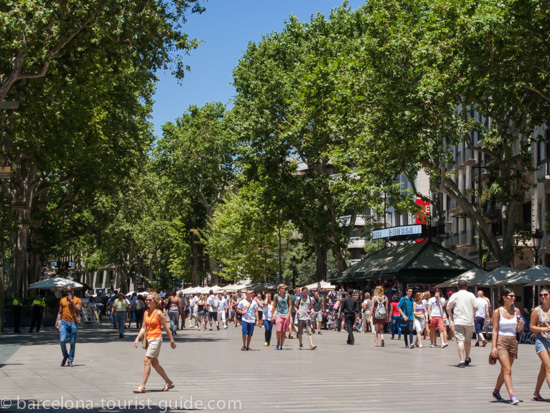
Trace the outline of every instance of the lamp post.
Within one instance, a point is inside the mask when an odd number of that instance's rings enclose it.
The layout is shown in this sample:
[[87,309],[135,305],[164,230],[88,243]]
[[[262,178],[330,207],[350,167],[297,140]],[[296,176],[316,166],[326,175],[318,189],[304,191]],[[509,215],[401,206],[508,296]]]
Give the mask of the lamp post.
[[543,236],[543,233],[538,228],[532,236],[533,240],[533,246],[532,246],[534,253],[534,265],[538,265],[539,258],[539,254],[538,254]]

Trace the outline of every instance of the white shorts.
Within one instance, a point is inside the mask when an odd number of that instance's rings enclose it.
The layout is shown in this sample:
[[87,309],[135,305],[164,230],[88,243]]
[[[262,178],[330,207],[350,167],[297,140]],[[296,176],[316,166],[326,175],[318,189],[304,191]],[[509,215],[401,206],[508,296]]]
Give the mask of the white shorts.
[[146,351],[146,357],[154,358],[158,359],[160,352],[162,342],[162,338],[151,338],[153,339],[148,339],[148,347]]
[[217,321],[220,322],[220,321],[225,322],[226,320],[226,314],[225,310],[222,310],[217,312]]
[[416,333],[421,333],[424,331],[426,322],[426,318],[419,318],[415,317],[414,320],[414,329],[418,332]]

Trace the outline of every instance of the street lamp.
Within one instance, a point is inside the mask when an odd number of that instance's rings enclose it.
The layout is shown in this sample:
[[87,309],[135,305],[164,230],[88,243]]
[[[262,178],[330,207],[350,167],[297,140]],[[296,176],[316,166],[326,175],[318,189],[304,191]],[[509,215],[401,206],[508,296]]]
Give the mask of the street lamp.
[[538,265],[539,258],[539,254],[538,254],[543,236],[543,233],[538,228],[532,236],[533,240],[533,246],[532,246],[534,253],[534,265]]

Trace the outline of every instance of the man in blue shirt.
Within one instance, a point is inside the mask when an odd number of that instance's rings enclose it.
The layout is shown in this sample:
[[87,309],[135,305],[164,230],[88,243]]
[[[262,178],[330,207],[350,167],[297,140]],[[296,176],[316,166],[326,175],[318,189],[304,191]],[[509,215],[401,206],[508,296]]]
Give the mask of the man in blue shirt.
[[[405,347],[409,348],[414,348],[413,339],[413,327],[414,323],[413,310],[413,304],[414,300],[412,298],[413,288],[407,288],[406,292],[406,296],[401,298],[398,304],[398,310],[403,320],[401,328],[404,334]],[[410,340],[410,347],[408,342],[407,335],[409,336]],[[403,323],[406,326],[403,329]]]

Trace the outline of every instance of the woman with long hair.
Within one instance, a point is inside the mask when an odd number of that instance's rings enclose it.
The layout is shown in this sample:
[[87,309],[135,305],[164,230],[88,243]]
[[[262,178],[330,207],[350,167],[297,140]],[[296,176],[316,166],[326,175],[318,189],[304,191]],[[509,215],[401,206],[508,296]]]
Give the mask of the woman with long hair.
[[198,301],[197,302],[197,316],[198,330],[201,331],[201,325],[205,332],[206,330],[206,302],[204,294],[201,294]]
[[541,364],[533,397],[537,401],[546,401],[540,396],[540,391],[545,378],[550,387],[550,289],[542,288],[539,294],[541,304],[532,311],[530,322],[530,328],[532,332],[537,334],[535,341],[535,348],[538,355],[541,360]]
[[392,316],[391,321],[392,319],[391,332],[391,340],[394,340],[395,334],[398,333],[398,340],[402,339],[401,338],[401,332],[402,334],[401,328],[399,324],[399,320],[401,316],[398,309],[399,298],[397,295],[393,295],[392,298],[391,304]]
[[134,393],[146,393],[146,385],[152,366],[165,381],[165,385],[162,391],[167,391],[174,387],[174,383],[170,380],[162,367],[159,363],[158,359],[160,352],[162,341],[162,333],[161,328],[163,328],[169,338],[172,350],[176,348],[176,344],[168,327],[165,315],[159,310],[161,300],[159,295],[155,293],[148,295],[145,301],[147,306],[144,316],[144,324],[134,342],[134,346],[136,349],[143,335],[147,341],[147,350],[144,362],[144,371],[142,383],[139,387],[133,390]]
[[[387,298],[384,294],[384,290],[382,286],[377,286],[373,294],[374,297],[373,302],[373,308],[372,312],[373,316],[374,332],[374,346],[377,347],[378,345],[378,335],[380,335],[381,341],[381,347],[384,347],[385,344],[384,339],[384,327],[387,319],[388,309],[388,302]],[[379,306],[382,308],[377,312]]]
[[365,292],[364,296],[364,300],[362,304],[363,319],[362,326],[362,333],[369,332],[371,332],[371,316],[372,302],[371,297],[369,292]]
[[499,391],[504,383],[510,397],[511,404],[516,405],[520,401],[515,397],[512,382],[511,369],[513,362],[517,357],[518,343],[516,336],[517,332],[522,330],[524,324],[519,311],[515,306],[515,295],[513,291],[504,287],[499,303],[500,307],[493,312],[493,327],[491,357],[498,360],[501,365],[501,370],[496,383],[495,388],[492,394],[497,401],[503,401]]
[[415,295],[413,306],[414,324],[414,329],[417,331],[415,345],[419,348],[423,348],[422,341],[422,334],[425,330],[426,318],[426,308],[423,302],[423,293],[419,292]]
[[270,346],[270,343],[272,335],[273,324],[271,320],[272,316],[272,298],[270,292],[265,292],[265,300],[263,301],[262,316],[263,322],[265,329],[265,341],[264,346]]

